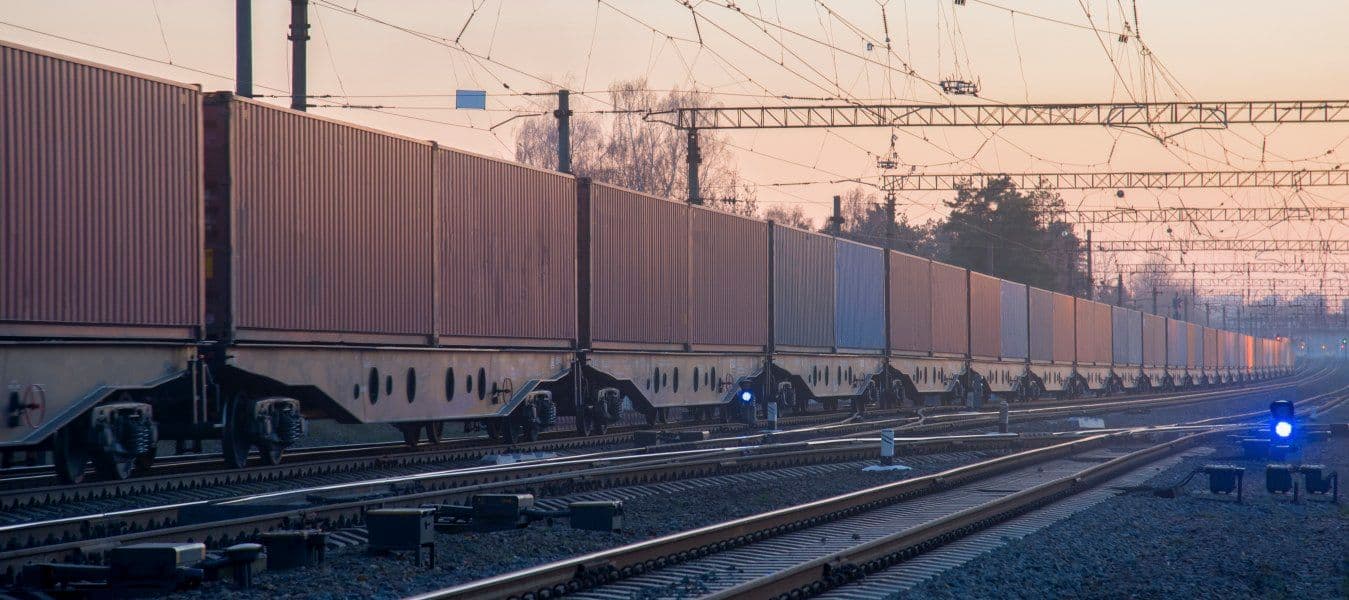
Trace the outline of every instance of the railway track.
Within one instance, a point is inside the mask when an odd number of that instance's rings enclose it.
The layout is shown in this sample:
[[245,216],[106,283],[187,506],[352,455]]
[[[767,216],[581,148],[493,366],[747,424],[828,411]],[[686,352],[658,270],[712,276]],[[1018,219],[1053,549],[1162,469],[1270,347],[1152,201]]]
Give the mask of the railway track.
[[[1068,497],[1184,449],[1246,429],[1244,425],[1210,424],[1104,433],[1005,456],[928,475],[536,567],[418,596],[417,600],[490,597],[619,599],[670,597],[745,598],[807,598],[856,584],[935,548]],[[1343,401],[1349,387],[1301,400],[1303,406]],[[1225,418],[1240,421],[1261,415],[1264,411]]]
[[[861,437],[888,426],[912,434],[952,431],[997,421],[995,413],[945,413],[919,419],[905,416],[873,421],[849,420],[779,432],[767,432],[636,450],[629,448],[499,467],[473,467],[379,477],[373,480],[351,476],[342,481],[308,480],[307,489],[295,489],[294,479],[240,471],[241,485],[272,484],[268,491],[225,498],[225,503],[238,508],[234,514],[218,510],[201,522],[204,507],[213,503],[198,496],[222,489],[217,484],[186,487],[187,496],[169,496],[166,503],[141,509],[72,513],[62,518],[43,519],[16,513],[17,519],[0,529],[0,574],[26,563],[60,560],[96,560],[101,551],[122,543],[195,539],[217,545],[245,539],[269,529],[316,525],[334,528],[358,524],[368,508],[465,501],[474,493],[520,491],[548,497],[599,488],[766,469],[875,458],[875,440]],[[1010,415],[1015,422],[1092,411],[1120,410],[1129,406],[1195,402],[1260,393],[1290,385],[1278,382],[1259,386],[1168,397],[1018,409]],[[1014,447],[1051,444],[1061,439],[1053,436],[946,436],[899,439],[900,454],[980,449],[1008,450]],[[162,485],[161,493],[185,490],[171,487],[173,475],[164,481],[136,480],[114,484],[132,493],[153,496],[154,485]],[[66,506],[81,493],[70,489],[44,492],[48,501]],[[25,503],[9,499],[8,507],[29,511],[43,507],[31,498]],[[388,469],[378,458],[336,461],[365,464],[369,469]],[[794,440],[821,436],[843,437],[828,445]],[[318,473],[322,476],[356,473],[350,463],[346,469]],[[324,468],[317,462],[291,468]],[[1323,372],[1303,385],[1325,377]],[[0,498],[20,498],[17,493]]]

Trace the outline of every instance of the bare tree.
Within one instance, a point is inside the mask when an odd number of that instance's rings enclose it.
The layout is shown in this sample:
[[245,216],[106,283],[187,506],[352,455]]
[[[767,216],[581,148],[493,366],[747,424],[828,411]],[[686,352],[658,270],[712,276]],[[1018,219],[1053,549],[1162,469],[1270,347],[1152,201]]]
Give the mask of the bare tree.
[[763,214],[764,219],[783,225],[805,230],[813,230],[813,221],[806,216],[802,207],[798,205],[791,205],[790,207],[778,206],[772,206],[765,210]]
[[[662,96],[649,89],[645,79],[615,83],[609,89],[610,105],[603,114],[577,112],[571,119],[572,166],[575,174],[660,197],[684,200],[687,196],[687,139],[685,133],[663,124],[645,120],[647,113],[686,107],[710,106],[709,98],[699,92],[674,90]],[[713,208],[753,217],[757,212],[757,199],[753,187],[741,179],[729,149],[722,137],[712,132],[700,132],[699,139],[701,161],[699,167],[700,194],[705,204]],[[554,119],[533,119],[517,131],[515,160],[551,170],[557,166],[557,127]]]

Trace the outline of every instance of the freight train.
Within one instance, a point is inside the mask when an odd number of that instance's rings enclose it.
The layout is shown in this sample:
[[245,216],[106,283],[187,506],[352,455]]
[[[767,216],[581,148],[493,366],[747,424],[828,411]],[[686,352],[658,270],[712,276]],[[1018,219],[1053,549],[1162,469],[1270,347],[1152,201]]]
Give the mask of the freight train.
[[478,423],[502,441],[533,437],[563,414],[575,417],[578,434],[601,432],[622,410],[638,410],[654,425],[670,410],[748,418],[767,401],[789,411],[845,403],[894,405],[989,394],[1028,399],[1239,382],[1289,373],[1292,359],[1288,342],[1247,336],[1045,291],[914,256],[706,209],[277,107],[9,44],[0,44],[0,192],[0,376],[6,388],[0,450],[49,449],[60,478],[78,482],[91,460],[101,477],[123,478],[149,465],[161,440],[199,449],[203,439],[220,439],[226,462],[242,467],[255,450],[263,463],[275,463],[314,418],[395,425],[411,443],[439,438],[446,423]]

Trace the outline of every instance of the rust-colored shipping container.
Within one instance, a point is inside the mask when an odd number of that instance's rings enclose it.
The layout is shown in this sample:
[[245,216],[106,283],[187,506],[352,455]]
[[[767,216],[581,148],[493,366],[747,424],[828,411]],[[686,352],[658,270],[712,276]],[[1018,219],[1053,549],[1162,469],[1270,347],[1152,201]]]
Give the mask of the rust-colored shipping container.
[[890,273],[889,289],[890,293],[889,324],[891,335],[890,342],[893,351],[914,354],[928,354],[932,349],[931,260],[897,252],[890,252]]
[[1034,361],[1051,361],[1054,357],[1053,353],[1055,336],[1054,323],[1054,293],[1031,286],[1029,290],[1029,347],[1030,359]]
[[1076,305],[1076,359],[1079,364],[1090,365],[1107,365],[1111,363],[1112,345],[1112,335],[1111,306],[1077,298]]
[[931,262],[931,284],[932,330],[933,352],[941,354],[957,354],[966,355],[969,349],[968,294],[968,275],[965,269],[937,262]]
[[1053,337],[1052,350],[1053,362],[1060,364],[1072,364],[1076,359],[1076,316],[1077,304],[1073,296],[1053,292]]
[[1202,326],[1194,323],[1185,323],[1187,339],[1187,356],[1186,365],[1190,370],[1201,369],[1204,365],[1204,357],[1205,343]]
[[430,144],[224,94],[211,94],[206,105],[208,237],[212,263],[207,284],[218,293],[231,281],[228,311],[218,304],[226,295],[212,293],[210,310],[217,328],[226,319],[236,339],[313,342],[427,343],[433,331],[433,245],[432,148]]
[[775,225],[772,228],[773,247],[774,343],[776,347],[827,348],[834,346],[835,286],[835,240],[831,237]]
[[435,150],[435,177],[439,302],[437,332],[443,344],[490,342],[508,346],[572,345],[576,337],[577,272],[576,251],[576,182],[571,176],[443,148]]
[[598,347],[606,342],[640,346],[682,344],[688,340],[686,317],[688,312],[689,252],[689,208],[684,204],[604,184],[592,183],[589,188],[591,291],[591,336]]
[[1186,323],[1182,321],[1168,318],[1167,323],[1167,366],[1182,368],[1187,366],[1190,354],[1188,328]]
[[1142,326],[1143,331],[1142,335],[1143,365],[1147,367],[1162,367],[1167,365],[1167,323],[1165,318],[1157,315],[1144,313],[1142,317],[1143,321]]
[[197,88],[133,74],[8,43],[0,43],[0,228],[0,336],[32,337],[196,339],[203,319],[202,246],[201,95]]
[[1255,345],[1256,339],[1249,335],[1240,335],[1240,342],[1243,349],[1243,354],[1244,368],[1248,370],[1254,369],[1257,365],[1257,353]]
[[1208,327],[1202,327],[1204,339],[1204,350],[1203,365],[1207,368],[1215,368],[1221,365],[1222,355],[1222,349],[1218,339],[1218,330]]
[[996,359],[1001,355],[1001,279],[974,272],[969,272],[970,304],[970,352],[973,357]]
[[768,341],[768,227],[766,223],[708,209],[692,208],[690,224],[690,342],[697,345],[719,345],[765,347]]

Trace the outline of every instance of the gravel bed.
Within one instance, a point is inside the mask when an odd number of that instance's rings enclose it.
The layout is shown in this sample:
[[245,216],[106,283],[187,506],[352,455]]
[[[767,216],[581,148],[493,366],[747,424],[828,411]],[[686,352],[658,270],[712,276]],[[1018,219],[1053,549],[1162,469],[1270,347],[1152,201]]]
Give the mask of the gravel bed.
[[[905,597],[922,598],[1349,598],[1349,504],[1333,505],[1326,497],[1314,497],[1294,506],[1289,496],[1268,494],[1264,487],[1264,461],[1241,460],[1238,448],[1223,446],[1212,457],[1186,460],[1148,481],[1151,486],[1173,485],[1201,464],[1217,462],[1246,466],[1245,503],[1238,506],[1230,497],[1209,495],[1205,476],[1198,476],[1174,499],[1158,498],[1147,490],[1124,494],[977,559],[977,567],[951,570],[905,593]],[[1301,462],[1326,464],[1344,476],[1349,475],[1349,439],[1339,438],[1306,447]]]
[[861,472],[861,462],[849,468],[805,477],[795,476],[787,486],[781,479],[708,486],[672,494],[647,495],[623,502],[625,531],[617,533],[575,532],[561,521],[551,525],[538,521],[526,529],[487,533],[437,534],[436,568],[415,568],[410,558],[370,557],[357,547],[330,552],[325,563],[315,568],[259,574],[257,588],[242,592],[219,582],[176,596],[186,598],[398,598],[587,553],[806,502],[906,478],[931,473],[997,455],[983,452],[913,457],[916,467],[909,471]]

